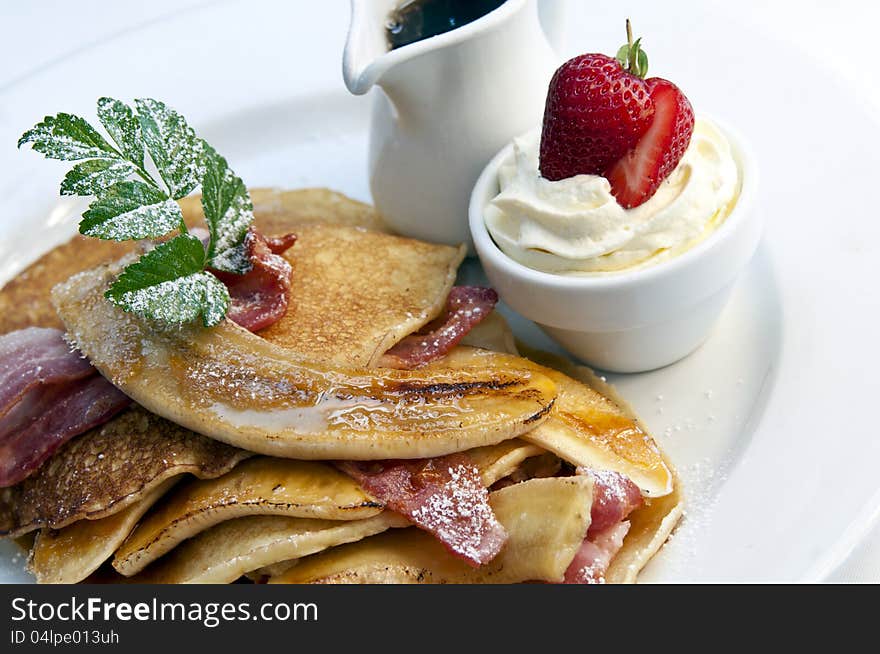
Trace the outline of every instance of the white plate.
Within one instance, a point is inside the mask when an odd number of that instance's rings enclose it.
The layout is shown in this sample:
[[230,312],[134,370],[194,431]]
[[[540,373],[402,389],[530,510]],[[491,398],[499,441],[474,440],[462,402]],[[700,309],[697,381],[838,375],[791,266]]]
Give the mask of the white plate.
[[[768,224],[765,240],[710,341],[691,357],[662,371],[611,378],[644,418],[682,473],[689,504],[686,521],[641,578],[652,581],[794,581],[826,578],[868,531],[880,504],[874,463],[880,458],[880,440],[869,413],[880,390],[876,376],[878,293],[867,284],[879,278],[880,221],[866,210],[880,165],[880,127],[857,105],[849,89],[807,59],[779,70],[789,51],[727,15],[705,12],[697,2],[676,3],[676,17],[668,17],[668,7],[645,0],[629,8],[642,34],[650,34],[652,72],[672,78],[684,88],[695,105],[736,125],[754,143],[762,168],[761,206]],[[94,117],[94,100],[101,95],[162,98],[181,110],[251,185],[326,185],[367,201],[366,147],[369,101],[344,93],[339,65],[347,18],[347,3],[248,2],[203,6],[88,48],[7,88],[0,103],[0,283],[75,230],[76,207],[56,196],[65,167],[11,147],[21,132],[45,114],[64,110]],[[622,14],[602,3],[577,3],[568,22],[570,52],[616,50]],[[0,581],[29,580],[14,546],[5,542],[0,550]],[[532,324],[513,316],[517,333],[537,346],[554,347]],[[462,273],[473,280],[482,274],[473,262]]]

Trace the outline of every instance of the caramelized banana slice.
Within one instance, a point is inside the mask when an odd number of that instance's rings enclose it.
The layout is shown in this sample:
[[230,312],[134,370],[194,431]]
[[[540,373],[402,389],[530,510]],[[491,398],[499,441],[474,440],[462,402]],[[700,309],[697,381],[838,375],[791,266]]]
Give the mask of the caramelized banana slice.
[[509,532],[509,540],[500,555],[486,566],[475,568],[452,556],[431,535],[414,528],[390,532],[303,559],[284,573],[270,579],[270,583],[516,583],[526,581],[560,582],[589,528],[593,484],[583,476],[561,478],[536,479],[511,486],[490,494],[490,502],[499,520]]
[[404,371],[349,369],[311,363],[303,356],[272,344],[227,320],[210,330],[194,326],[168,328],[149,323],[110,304],[102,294],[127,261],[81,273],[53,288],[53,301],[72,339],[103,375],[147,409],[202,434],[254,452],[298,459],[353,459],[414,458],[439,456],[512,438],[540,424],[554,403],[555,385],[541,373],[490,363],[473,369]]
[[303,557],[335,546],[360,540],[394,527],[404,527],[409,524],[401,515],[387,511],[371,518],[344,522],[323,520],[274,516],[253,516],[232,520],[219,525],[188,541],[132,579],[135,583],[230,583],[250,571],[282,561]]
[[77,583],[85,579],[105,562],[126,538],[142,515],[179,479],[182,475],[166,480],[135,503],[123,510],[107,517],[95,520],[81,520],[60,530],[43,529],[36,538],[31,561],[31,569],[39,583],[50,584],[64,584]]
[[222,477],[207,481],[193,480],[175,491],[147,515],[116,553],[112,566],[125,577],[135,574],[185,540],[222,522],[248,515],[274,515],[331,520],[359,520],[379,514],[384,508],[360,488],[354,480],[329,465],[322,463],[261,457],[244,463]]
[[[660,497],[673,492],[673,474],[653,439],[624,406],[620,406],[607,387],[594,388],[600,384],[587,369],[559,359],[553,359],[550,365],[564,369],[568,374],[512,355],[465,347],[459,347],[434,366],[453,368],[489,365],[531,369],[552,379],[558,391],[558,397],[548,419],[521,438],[552,452],[573,465],[612,470],[622,473],[631,479],[647,497]],[[529,357],[536,358],[547,355],[536,352],[528,352]]]

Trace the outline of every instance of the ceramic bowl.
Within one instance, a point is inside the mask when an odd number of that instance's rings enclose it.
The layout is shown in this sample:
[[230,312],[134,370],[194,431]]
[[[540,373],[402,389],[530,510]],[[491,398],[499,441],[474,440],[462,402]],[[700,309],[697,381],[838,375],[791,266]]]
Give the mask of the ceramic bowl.
[[499,152],[483,170],[472,192],[469,207],[469,224],[475,247],[489,280],[504,301],[516,311],[537,323],[567,351],[594,367],[616,372],[640,372],[668,365],[688,355],[705,341],[729,298],[736,281],[758,245],[763,225],[755,204],[758,179],[757,164],[748,145],[733,130],[713,119],[729,140],[741,174],[741,193],[732,211],[714,233],[681,255],[645,268],[602,274],[564,275],[533,270],[508,257],[493,241],[484,222],[484,209],[499,192],[498,169],[514,156],[512,143]]

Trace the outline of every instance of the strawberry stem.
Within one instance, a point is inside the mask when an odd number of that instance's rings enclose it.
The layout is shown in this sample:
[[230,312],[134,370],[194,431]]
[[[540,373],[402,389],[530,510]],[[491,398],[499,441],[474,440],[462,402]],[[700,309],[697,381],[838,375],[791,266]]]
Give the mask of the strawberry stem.
[[616,57],[619,62],[624,69],[631,74],[643,78],[646,76],[648,68],[648,61],[647,56],[641,48],[641,37],[633,41],[631,21],[627,17],[626,22],[627,43],[618,50]]

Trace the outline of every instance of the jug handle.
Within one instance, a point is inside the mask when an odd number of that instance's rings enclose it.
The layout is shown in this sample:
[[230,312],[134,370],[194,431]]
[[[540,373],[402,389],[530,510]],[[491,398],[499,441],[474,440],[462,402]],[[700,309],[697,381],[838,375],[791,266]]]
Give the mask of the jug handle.
[[565,47],[566,35],[565,24],[565,5],[567,0],[538,0],[538,12],[541,25],[548,41],[557,54],[561,54]]

